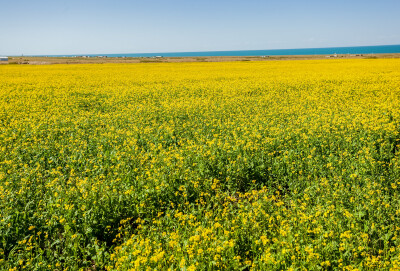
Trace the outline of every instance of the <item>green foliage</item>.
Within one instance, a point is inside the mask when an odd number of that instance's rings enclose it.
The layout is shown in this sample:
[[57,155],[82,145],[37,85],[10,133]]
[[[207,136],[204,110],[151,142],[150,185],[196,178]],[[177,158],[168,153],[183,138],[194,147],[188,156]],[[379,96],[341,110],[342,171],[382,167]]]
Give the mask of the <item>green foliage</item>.
[[400,200],[399,194],[400,180],[400,60],[330,60],[326,61],[304,61],[212,63],[112,64],[92,65],[12,66],[0,67],[0,269],[25,270],[155,270],[322,270],[399,270]]

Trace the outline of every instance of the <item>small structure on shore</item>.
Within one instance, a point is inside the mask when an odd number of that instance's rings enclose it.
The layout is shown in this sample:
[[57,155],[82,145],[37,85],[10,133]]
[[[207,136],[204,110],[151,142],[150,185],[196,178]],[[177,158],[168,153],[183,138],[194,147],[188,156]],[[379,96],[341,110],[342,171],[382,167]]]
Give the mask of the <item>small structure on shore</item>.
[[0,56],[0,61],[8,61],[8,57],[6,56]]
[[335,58],[339,56],[335,53],[333,55],[329,55],[325,57],[330,58],[335,57]]

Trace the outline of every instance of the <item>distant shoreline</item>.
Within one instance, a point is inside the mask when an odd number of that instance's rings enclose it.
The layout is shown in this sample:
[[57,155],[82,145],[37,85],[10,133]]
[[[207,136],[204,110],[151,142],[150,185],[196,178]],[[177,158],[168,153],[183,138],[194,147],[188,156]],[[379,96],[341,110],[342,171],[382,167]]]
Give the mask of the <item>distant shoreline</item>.
[[31,56],[9,57],[9,60],[0,64],[26,64],[35,65],[58,64],[89,64],[120,63],[159,63],[194,62],[219,62],[242,61],[262,61],[285,60],[292,60],[335,59],[362,59],[385,58],[400,58],[400,53],[387,53],[385,54],[343,54],[321,55],[289,55],[267,56],[226,56],[192,57],[123,57],[91,57],[87,58],[83,57],[53,57]]
[[309,55],[320,55],[343,54],[383,54],[400,53],[400,44],[396,45],[385,45],[363,46],[339,47],[306,48],[288,49],[274,49],[252,50],[242,50],[220,51],[203,51],[181,52],[163,52],[141,53],[122,53],[100,54],[78,54],[74,55],[70,54],[62,55],[28,55],[26,56],[45,57],[43,56],[52,57],[155,57],[159,56],[166,57],[223,57],[233,56],[238,57],[261,56],[266,56]]

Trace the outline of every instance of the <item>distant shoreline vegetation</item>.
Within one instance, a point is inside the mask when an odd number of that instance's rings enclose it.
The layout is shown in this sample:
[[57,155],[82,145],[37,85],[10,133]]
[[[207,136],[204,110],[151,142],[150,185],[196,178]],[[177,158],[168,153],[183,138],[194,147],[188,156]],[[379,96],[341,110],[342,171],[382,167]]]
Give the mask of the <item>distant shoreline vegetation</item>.
[[266,56],[289,55],[320,55],[343,54],[370,54],[393,53],[400,53],[400,45],[381,45],[379,46],[365,46],[343,47],[312,48],[288,49],[255,50],[220,51],[183,52],[145,53],[133,53],[111,54],[94,54],[48,55],[29,55],[32,56],[65,57],[84,57],[82,56],[91,57],[96,57],[100,56],[107,57],[195,57],[226,56]]

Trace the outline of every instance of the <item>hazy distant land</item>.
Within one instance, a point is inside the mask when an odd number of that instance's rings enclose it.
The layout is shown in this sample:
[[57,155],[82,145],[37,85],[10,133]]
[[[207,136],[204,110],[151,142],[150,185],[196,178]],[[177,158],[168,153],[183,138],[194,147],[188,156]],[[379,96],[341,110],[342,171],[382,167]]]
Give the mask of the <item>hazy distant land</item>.
[[219,56],[197,57],[83,57],[79,56],[75,57],[46,57],[22,56],[18,57],[14,56],[9,58],[8,63],[6,60],[0,64],[30,64],[34,65],[53,64],[74,64],[107,63],[156,63],[179,62],[218,62],[241,61],[260,61],[283,60],[331,59],[359,59],[382,58],[400,58],[400,53],[391,53],[389,54],[356,54],[310,55],[292,55],[270,56]]

